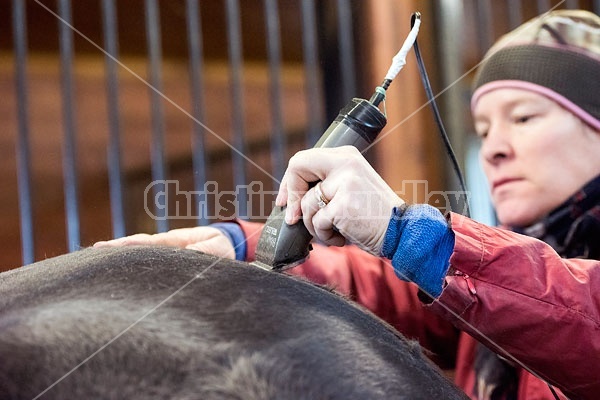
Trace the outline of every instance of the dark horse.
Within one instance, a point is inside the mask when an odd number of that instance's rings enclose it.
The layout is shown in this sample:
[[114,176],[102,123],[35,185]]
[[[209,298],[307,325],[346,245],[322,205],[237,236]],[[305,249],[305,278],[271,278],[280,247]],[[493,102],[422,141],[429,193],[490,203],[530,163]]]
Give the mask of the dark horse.
[[174,398],[179,399],[452,399],[465,398],[422,353],[418,345],[408,341],[381,320],[331,291],[291,276],[265,271],[248,264],[218,258],[192,251],[169,248],[127,247],[108,249],[87,249],[50,259],[0,274],[0,399]]

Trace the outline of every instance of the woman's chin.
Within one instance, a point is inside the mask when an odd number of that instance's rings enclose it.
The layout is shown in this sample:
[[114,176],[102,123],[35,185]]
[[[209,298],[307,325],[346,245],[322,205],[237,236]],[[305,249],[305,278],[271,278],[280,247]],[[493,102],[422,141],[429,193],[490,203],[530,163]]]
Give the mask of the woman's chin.
[[524,204],[514,204],[520,202],[512,202],[508,201],[498,205],[496,208],[496,213],[499,223],[504,226],[513,227],[526,227],[532,225],[540,219],[540,216],[535,207],[529,207]]

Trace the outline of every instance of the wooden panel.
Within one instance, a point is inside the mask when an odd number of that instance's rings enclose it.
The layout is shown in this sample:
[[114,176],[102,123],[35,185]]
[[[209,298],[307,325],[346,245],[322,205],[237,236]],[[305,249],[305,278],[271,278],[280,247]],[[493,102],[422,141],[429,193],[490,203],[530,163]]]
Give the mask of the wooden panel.
[[[396,192],[404,192],[405,199],[411,202],[424,201],[425,190],[441,190],[440,173],[443,163],[443,157],[440,152],[438,135],[433,125],[431,112],[427,104],[413,50],[407,57],[407,64],[389,88],[386,102],[388,118],[388,124],[382,133],[375,148],[376,166],[381,175]],[[371,62],[367,66],[368,81],[372,84],[370,91],[381,83],[391,63],[392,57],[398,52],[410,30],[410,17],[414,11],[420,11],[422,15],[422,24],[418,39],[430,76],[434,72],[432,67],[433,50],[431,38],[433,28],[433,13],[426,5],[430,2],[412,1],[379,0],[368,2],[365,6],[369,21],[369,29],[364,31],[368,38],[363,50]],[[427,189],[424,184],[414,185],[407,181],[427,181]]]

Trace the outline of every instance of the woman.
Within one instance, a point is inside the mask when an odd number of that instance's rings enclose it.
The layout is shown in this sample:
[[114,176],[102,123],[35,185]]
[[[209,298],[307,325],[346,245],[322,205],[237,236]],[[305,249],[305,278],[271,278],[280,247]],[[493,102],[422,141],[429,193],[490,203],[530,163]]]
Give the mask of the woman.
[[[276,203],[287,206],[286,222],[294,223],[301,218],[311,233],[327,245],[342,246],[348,241],[358,245],[341,248],[316,247],[308,261],[293,271],[318,282],[333,284],[433,352],[435,360],[443,367],[455,367],[457,383],[474,398],[554,399],[544,380],[555,385],[571,398],[594,398],[600,393],[600,262],[600,185],[600,17],[584,11],[557,11],[542,15],[503,37],[489,52],[476,77],[472,106],[475,128],[482,141],[481,158],[499,220],[508,229],[492,228],[451,212],[446,218],[438,210],[426,205],[408,205],[395,194],[354,148],[312,149],[298,153],[290,161]],[[137,235],[107,243],[111,245],[159,243],[191,248],[240,259],[252,260],[261,225],[239,221],[239,225],[229,224],[208,228],[192,228],[155,235]],[[485,351],[474,339],[493,349],[517,369],[496,383],[493,373],[499,370],[486,362]],[[308,182],[322,181],[309,191]],[[377,196],[356,196],[366,192]]]

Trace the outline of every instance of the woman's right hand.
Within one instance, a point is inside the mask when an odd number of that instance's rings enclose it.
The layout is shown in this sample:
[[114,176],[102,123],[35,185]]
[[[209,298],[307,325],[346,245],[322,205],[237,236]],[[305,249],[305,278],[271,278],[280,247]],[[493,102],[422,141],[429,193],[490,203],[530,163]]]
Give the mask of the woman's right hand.
[[[282,181],[276,201],[277,206],[287,206],[285,223],[294,224],[302,219],[309,233],[327,245],[342,246],[348,241],[357,245],[364,250],[377,256],[381,256],[381,251],[393,209],[401,206],[406,202],[398,196],[372,167],[355,146],[344,146],[333,148],[315,148],[298,152],[290,160]],[[311,187],[312,182],[321,183]]]
[[175,229],[167,232],[155,234],[136,234],[112,240],[96,242],[93,246],[97,248],[102,247],[131,246],[137,245],[160,246],[169,246],[195,250],[221,257],[235,259],[235,250],[229,238],[219,229],[208,226],[204,227],[198,227]]

